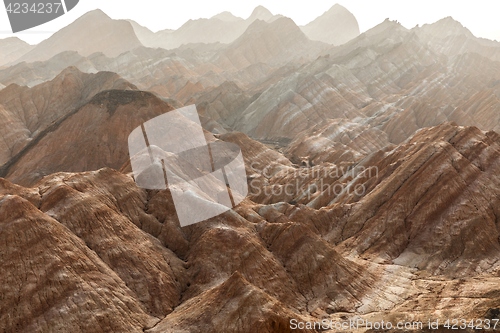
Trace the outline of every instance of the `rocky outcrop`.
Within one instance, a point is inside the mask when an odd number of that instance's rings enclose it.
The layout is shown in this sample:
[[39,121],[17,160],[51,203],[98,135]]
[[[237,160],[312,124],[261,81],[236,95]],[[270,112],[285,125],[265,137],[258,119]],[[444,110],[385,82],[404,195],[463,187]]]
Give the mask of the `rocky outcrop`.
[[[375,158],[368,162],[378,168],[378,180],[368,178],[366,182],[371,182],[367,195],[360,199],[351,196],[347,201],[356,201],[343,228],[342,238],[347,239],[341,246],[362,256],[390,260],[396,263],[428,270],[434,273],[447,273],[453,276],[466,276],[477,273],[497,270],[500,247],[498,239],[498,189],[497,178],[500,153],[500,137],[494,132],[483,133],[476,128],[461,128],[447,123],[439,127],[421,130],[412,138],[387,154],[379,163]],[[442,230],[447,230],[447,236],[443,237]]]
[[285,64],[288,62],[295,61],[301,58],[311,58],[317,55],[322,48],[324,47],[322,43],[310,41],[293,21],[289,18],[281,17],[269,23],[259,20],[254,21],[243,34],[226,48],[217,58],[215,62],[220,68],[230,69],[234,68],[241,69],[257,63],[264,63],[272,65]]
[[2,278],[2,300],[0,304],[1,330],[5,332],[33,332],[56,331],[91,332],[113,331],[142,332],[142,328],[154,325],[157,319],[148,314],[133,292],[118,275],[105,264],[95,252],[65,226],[41,211],[37,207],[40,203],[39,197],[32,202],[13,194],[2,196],[0,200],[0,224],[2,243],[2,269],[5,273]]
[[[461,318],[467,319],[498,318],[500,261],[499,224],[500,208],[499,63],[495,59],[496,45],[479,40],[451,18],[410,31],[390,19],[344,44],[335,47],[311,40],[290,20],[258,7],[247,21],[224,12],[210,19],[188,22],[181,30],[153,33],[131,22],[118,23],[93,12],[99,27],[123,25],[127,37],[131,23],[139,38],[151,41],[160,36],[186,41],[190,38],[224,38],[238,31],[226,27],[246,26],[229,44],[189,44],[170,50],[140,47],[112,56],[64,51],[46,61],[23,63],[0,70],[0,82],[8,83],[0,92],[0,162],[0,215],[0,245],[2,276],[0,287],[0,332],[305,332],[340,331],[319,325],[293,330],[290,320],[335,323],[352,320],[397,321]],[[214,145],[230,142],[239,146],[244,157],[249,194],[238,206],[210,219],[182,228],[171,193],[168,189],[146,190],[135,185],[127,143],[129,133],[146,121],[188,104],[197,104],[206,140]],[[207,171],[180,155],[170,159],[175,175],[204,175]],[[343,9],[337,6],[309,26],[320,32]],[[180,117],[168,124],[172,129],[192,122]],[[207,186],[225,191],[225,184],[207,181]],[[227,157],[226,151],[212,150],[214,158]],[[143,150],[131,159],[150,158]],[[73,25],[55,35],[59,41]],[[104,52],[103,37],[94,46]],[[355,332],[374,332],[366,325]],[[412,332],[433,331],[427,326]],[[199,29],[214,33],[207,37]]]
[[[362,184],[366,191],[334,194],[319,186],[304,203],[269,202],[269,197],[251,196],[234,209],[210,220],[183,228],[179,227],[169,190],[153,191],[138,188],[130,176],[109,169],[80,173],[58,173],[47,176],[32,188],[21,187],[4,180],[0,181],[0,225],[5,244],[3,265],[6,276],[1,329],[24,332],[62,329],[80,332],[119,331],[177,332],[201,329],[208,332],[248,332],[258,328],[260,332],[291,332],[290,321],[347,320],[351,318],[405,320],[459,316],[481,319],[498,301],[498,232],[497,219],[499,135],[445,123],[438,127],[421,130],[415,136],[393,149],[372,154],[357,164],[378,167],[378,174],[346,174],[331,181],[347,188]],[[275,169],[252,168],[254,174],[274,186],[301,179],[308,172],[312,183],[331,178],[319,171],[331,170],[332,163],[300,168],[278,153],[240,134],[221,134],[220,139],[240,144],[248,159],[263,165],[275,162]],[[88,309],[92,309],[93,317],[87,320]]]
[[178,308],[153,328],[145,332],[151,333],[158,332],[184,332],[201,330],[207,332],[247,332],[250,328],[258,332],[268,333],[289,332],[316,332],[310,329],[294,330],[290,329],[290,319],[305,321],[307,317],[298,315],[292,311],[284,304],[249,283],[239,272],[235,272],[232,276],[220,285],[207,291],[200,295],[191,299]]
[[[44,176],[59,171],[80,171],[95,170],[106,166],[118,169],[129,160],[127,140],[131,131],[146,121],[173,109],[169,104],[162,101],[154,95],[148,92],[119,90],[107,90],[93,96],[89,101],[58,121],[47,131],[42,132],[35,142],[25,149],[21,151],[5,170],[6,177],[17,183],[26,184],[32,184]],[[60,137],[66,138],[62,143]]]

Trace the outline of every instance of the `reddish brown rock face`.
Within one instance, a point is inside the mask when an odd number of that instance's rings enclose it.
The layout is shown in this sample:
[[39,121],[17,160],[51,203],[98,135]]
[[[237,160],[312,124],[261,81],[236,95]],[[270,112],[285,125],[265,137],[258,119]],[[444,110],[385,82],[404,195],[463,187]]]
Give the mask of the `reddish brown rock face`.
[[[60,121],[52,130],[41,134],[35,147],[29,147],[22,152],[14,164],[7,170],[7,178],[22,184],[32,184],[45,175],[60,171],[76,171],[95,170],[106,166],[118,169],[129,159],[127,141],[128,136],[134,128],[146,121],[173,109],[169,104],[161,102],[157,97],[150,93],[135,91],[109,90],[96,95],[87,103],[74,111],[67,118]],[[64,143],[58,143],[61,137],[65,138]]]
[[303,27],[301,28],[307,36],[312,40],[322,41],[323,42],[334,45],[340,45],[345,43],[356,37],[360,34],[358,23],[354,15],[341,5],[336,4],[321,16]]
[[[100,91],[112,89],[135,89],[135,86],[113,73],[85,74],[72,67],[66,69],[51,81],[36,86],[32,88],[23,87],[13,84],[0,91],[0,110],[3,120],[0,124],[1,131],[0,147],[2,147],[0,154],[0,164],[5,165],[7,163],[11,164],[22,155],[24,151],[37,144],[39,140],[49,132],[54,131],[59,124],[74,113]],[[2,171],[4,177],[7,170]]]
[[122,53],[142,45],[135,34],[132,26],[128,21],[122,20],[113,20],[100,10],[94,10],[84,15],[67,27],[61,30],[39,44],[15,62],[25,61],[27,62],[44,61],[64,51],[76,51],[82,55],[88,56],[96,52],[101,52],[110,57],[116,57]]
[[[416,306],[420,317],[435,315],[433,307],[446,307],[451,315],[480,316],[499,299],[494,293],[500,249],[497,228],[498,186],[496,180],[500,141],[498,134],[447,124],[420,131],[411,139],[386,153],[375,155],[367,162],[379,168],[378,177],[339,178],[333,181],[349,184],[364,181],[366,194],[335,196],[321,190],[304,204],[259,204],[270,199],[254,197],[229,212],[205,222],[183,228],[179,227],[172,201],[167,191],[149,191],[138,188],[131,177],[109,169],[76,174],[60,173],[48,176],[32,188],[24,188],[3,180],[1,187],[0,211],[2,234],[8,247],[3,264],[8,273],[2,312],[11,315],[1,322],[5,331],[17,326],[21,331],[64,328],[84,332],[100,331],[98,327],[144,329],[152,332],[202,330],[224,332],[246,332],[257,324],[261,332],[290,332],[290,319],[309,321],[338,317],[339,313],[358,314],[372,318],[368,313],[404,318],[406,310]],[[260,175],[267,183],[277,185],[294,179],[279,176],[295,167],[284,157],[242,135],[230,134],[219,138],[240,144],[246,157],[266,163],[272,160],[282,169],[270,177],[263,170]],[[102,314],[76,328],[91,307]],[[452,289],[460,297],[453,303],[443,303]],[[465,300],[472,294],[480,296],[474,306],[465,306]],[[29,313],[44,313],[43,319],[25,320]],[[474,281],[485,284],[472,291]],[[49,319],[58,312],[63,321]],[[33,303],[26,300],[43,298],[44,302]],[[438,280],[433,280],[432,274],[445,274]],[[327,163],[309,169],[327,168]],[[69,304],[87,304],[86,309]],[[27,301],[14,301],[20,296]]]

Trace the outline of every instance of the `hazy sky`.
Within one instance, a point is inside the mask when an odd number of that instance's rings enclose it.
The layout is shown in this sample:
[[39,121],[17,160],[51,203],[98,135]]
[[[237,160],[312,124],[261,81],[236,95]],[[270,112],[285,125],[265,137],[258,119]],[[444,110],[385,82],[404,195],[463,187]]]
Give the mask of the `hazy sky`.
[[[283,0],[213,0],[209,1],[189,0],[174,1],[166,0],[141,0],[137,1],[113,0],[80,0],[79,4],[71,11],[65,15],[53,21],[27,31],[15,35],[33,44],[47,38],[54,32],[67,25],[86,12],[97,8],[101,9],[111,17],[115,19],[130,18],[154,31],[169,28],[174,29],[179,27],[189,19],[194,19],[202,17],[210,17],[223,11],[227,11],[246,19],[257,5],[262,5],[270,10],[274,14],[280,14],[290,17],[299,25],[304,25],[323,13],[336,3],[343,5],[356,16],[362,32],[381,22],[386,18],[397,20],[407,28],[411,28],[418,24],[431,23],[450,15],[471,30],[476,36],[500,40],[500,0],[477,0],[473,1],[447,0],[312,0],[303,1]],[[0,7],[0,39],[12,36],[5,9]]]

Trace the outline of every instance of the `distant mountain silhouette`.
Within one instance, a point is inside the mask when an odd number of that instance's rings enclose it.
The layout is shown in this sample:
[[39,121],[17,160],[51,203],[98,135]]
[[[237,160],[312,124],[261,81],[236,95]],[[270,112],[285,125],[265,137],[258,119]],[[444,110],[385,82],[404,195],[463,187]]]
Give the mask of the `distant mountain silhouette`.
[[236,39],[256,20],[260,20],[267,21],[277,17],[264,7],[258,5],[246,21],[228,12],[223,12],[210,18],[202,18],[188,21],[178,29],[174,31],[170,30],[163,30],[156,33],[154,38],[145,37],[141,33],[142,39],[140,36],[141,41],[145,46],[154,47],[161,47],[167,49],[174,49],[179,47],[184,44],[197,43],[231,43]]
[[[114,21],[98,10],[87,14],[33,49],[17,39],[0,41],[0,54],[28,60],[0,67],[0,297],[0,332],[51,332],[96,333],[106,332],[311,333],[341,331],[339,327],[292,328],[293,321],[346,323],[350,320],[424,322],[433,319],[474,318],[485,325],[484,318],[498,319],[500,298],[500,43],[475,37],[465,26],[449,17],[434,23],[409,29],[389,19],[360,34],[354,17],[338,4],[305,27],[299,28],[294,21],[258,6],[246,20],[224,12],[207,19],[189,20],[180,29],[153,32],[133,21]],[[228,212],[196,224],[181,228],[170,189],[152,190],[137,187],[128,148],[128,134],[143,123],[180,107],[196,104],[207,143],[233,143],[241,149],[249,192],[245,200]],[[151,165],[153,152],[169,157],[168,167],[179,175],[188,172],[205,175],[208,171],[186,155],[166,153],[151,143],[149,148],[131,157]],[[228,189],[206,177],[201,186],[214,192]],[[154,142],[170,135],[169,129],[159,127]],[[211,150],[213,163],[227,151]],[[405,330],[409,333],[429,332],[426,327]],[[190,192],[204,201],[201,187]],[[180,115],[175,124],[193,123]],[[375,331],[367,326],[355,331]]]
[[121,53],[125,52],[142,45],[136,35],[130,22],[123,20],[113,20],[100,10],[95,10],[87,13],[68,26],[62,29],[46,40],[43,41],[29,52],[16,61],[18,62],[22,61],[31,62],[41,60],[46,60],[59,53],[65,51],[76,51],[82,55],[87,56],[97,52],[101,52],[110,57],[115,57]]

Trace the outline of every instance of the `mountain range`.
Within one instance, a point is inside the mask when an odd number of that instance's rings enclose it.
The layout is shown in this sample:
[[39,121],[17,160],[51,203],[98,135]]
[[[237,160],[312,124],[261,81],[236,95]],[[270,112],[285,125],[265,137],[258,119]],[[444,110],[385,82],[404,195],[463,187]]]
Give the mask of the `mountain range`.
[[[405,332],[436,332],[428,326],[429,319],[439,319],[443,332],[446,319],[463,318],[478,325],[500,319],[500,43],[475,37],[467,28],[450,17],[411,29],[388,19],[361,34],[355,17],[339,4],[301,28],[293,20],[258,6],[246,20],[225,12],[206,19],[190,20],[176,30],[152,31],[131,20],[114,20],[100,10],[89,12],[36,46],[14,39],[0,40],[0,239],[2,282],[0,288],[0,332],[256,332],[263,333],[340,331],[316,326],[293,329],[291,322],[366,323],[352,332],[387,332],[367,327],[366,322],[422,322]],[[237,144],[244,158],[249,194],[239,205],[220,215],[187,227],[180,226],[171,189],[144,189],[136,186],[128,149],[128,134],[149,120],[192,103],[196,105],[207,143]],[[194,166],[180,156],[172,161],[175,171]],[[481,332],[495,332],[495,328],[482,326]]]

